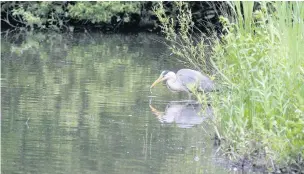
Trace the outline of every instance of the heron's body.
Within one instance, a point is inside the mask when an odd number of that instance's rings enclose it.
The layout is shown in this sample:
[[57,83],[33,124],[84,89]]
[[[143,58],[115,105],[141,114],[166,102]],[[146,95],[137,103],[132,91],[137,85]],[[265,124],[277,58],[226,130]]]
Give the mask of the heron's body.
[[151,88],[161,81],[166,81],[167,86],[170,91],[174,92],[185,92],[190,93],[194,90],[208,92],[213,91],[215,88],[214,83],[211,79],[199,72],[194,70],[188,69],[181,69],[175,74],[174,72],[170,71],[163,71],[158,79],[152,84]]

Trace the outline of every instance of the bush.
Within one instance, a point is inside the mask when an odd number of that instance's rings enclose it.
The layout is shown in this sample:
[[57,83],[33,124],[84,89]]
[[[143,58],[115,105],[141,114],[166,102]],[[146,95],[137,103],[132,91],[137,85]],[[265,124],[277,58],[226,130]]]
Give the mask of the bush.
[[143,2],[5,2],[1,4],[1,14],[2,12],[1,20],[5,22],[10,26],[14,28],[18,28],[23,27],[31,30],[36,29],[49,29],[57,31],[64,29],[68,30],[70,25],[67,25],[73,21],[81,21],[85,23],[110,23],[113,16],[117,18],[115,22],[130,22],[130,14],[140,14],[141,4],[142,6]]
[[[23,27],[32,29],[37,28],[43,29],[46,28],[51,28],[57,30],[65,26],[67,19],[68,15],[66,11],[64,2],[7,2],[2,4],[1,12],[2,14],[1,20],[4,21],[14,28]],[[6,18],[3,17],[6,16]]]
[[92,22],[93,23],[106,22],[110,22],[111,18],[116,15],[120,13],[122,14],[121,16],[117,16],[117,21],[121,20],[125,22],[129,22],[130,20],[129,14],[134,13],[140,14],[140,7],[141,3],[139,2],[97,2],[93,3],[89,2],[79,2],[74,5],[69,4],[68,8],[70,16],[72,17],[79,20],[88,20]]

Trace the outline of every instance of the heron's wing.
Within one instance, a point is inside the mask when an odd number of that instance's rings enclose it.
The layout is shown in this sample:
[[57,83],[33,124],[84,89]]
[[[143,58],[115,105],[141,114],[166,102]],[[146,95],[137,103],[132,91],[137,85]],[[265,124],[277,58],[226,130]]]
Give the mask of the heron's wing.
[[178,71],[176,75],[177,75],[177,79],[179,80],[181,84],[189,90],[191,90],[193,88],[197,88],[199,83],[199,74],[198,74],[199,72],[189,69],[182,69]]
[[180,83],[180,84],[188,90],[191,91],[196,88],[198,87],[199,81],[197,77],[197,74],[193,71],[189,69],[183,69],[179,70],[176,74],[177,79]]
[[202,91],[209,92],[215,90],[215,86],[213,81],[208,78],[203,80],[200,82],[200,90]]
[[214,84],[212,80],[211,80],[206,76],[205,76],[202,74],[200,72],[189,69],[182,69],[178,71],[176,75],[177,75],[178,80],[189,90],[190,90],[194,87],[201,91],[212,91],[214,88]]

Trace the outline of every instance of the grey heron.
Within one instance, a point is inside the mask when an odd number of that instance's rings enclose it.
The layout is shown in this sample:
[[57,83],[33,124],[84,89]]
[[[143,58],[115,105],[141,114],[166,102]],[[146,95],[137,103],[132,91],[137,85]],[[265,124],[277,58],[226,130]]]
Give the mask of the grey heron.
[[201,72],[190,69],[180,69],[176,74],[172,71],[166,71],[166,70],[162,72],[157,80],[151,85],[150,90],[157,84],[163,81],[166,81],[167,88],[171,91],[174,92],[188,92],[190,98],[192,90],[207,92],[210,92],[216,89],[213,81],[208,77],[202,74]]

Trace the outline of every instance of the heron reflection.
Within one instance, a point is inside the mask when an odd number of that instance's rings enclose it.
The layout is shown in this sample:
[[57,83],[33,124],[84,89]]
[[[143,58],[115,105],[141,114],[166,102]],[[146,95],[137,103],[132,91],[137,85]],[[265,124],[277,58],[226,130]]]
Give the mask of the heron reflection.
[[199,104],[196,102],[182,102],[170,101],[172,102],[168,103],[164,112],[162,112],[158,110],[150,104],[149,106],[154,115],[156,116],[161,123],[175,123],[178,127],[183,128],[190,128],[196,125],[198,125],[202,123],[205,119],[212,116],[213,115],[213,111],[211,107],[212,106],[207,106],[207,107],[203,109],[201,104]]

